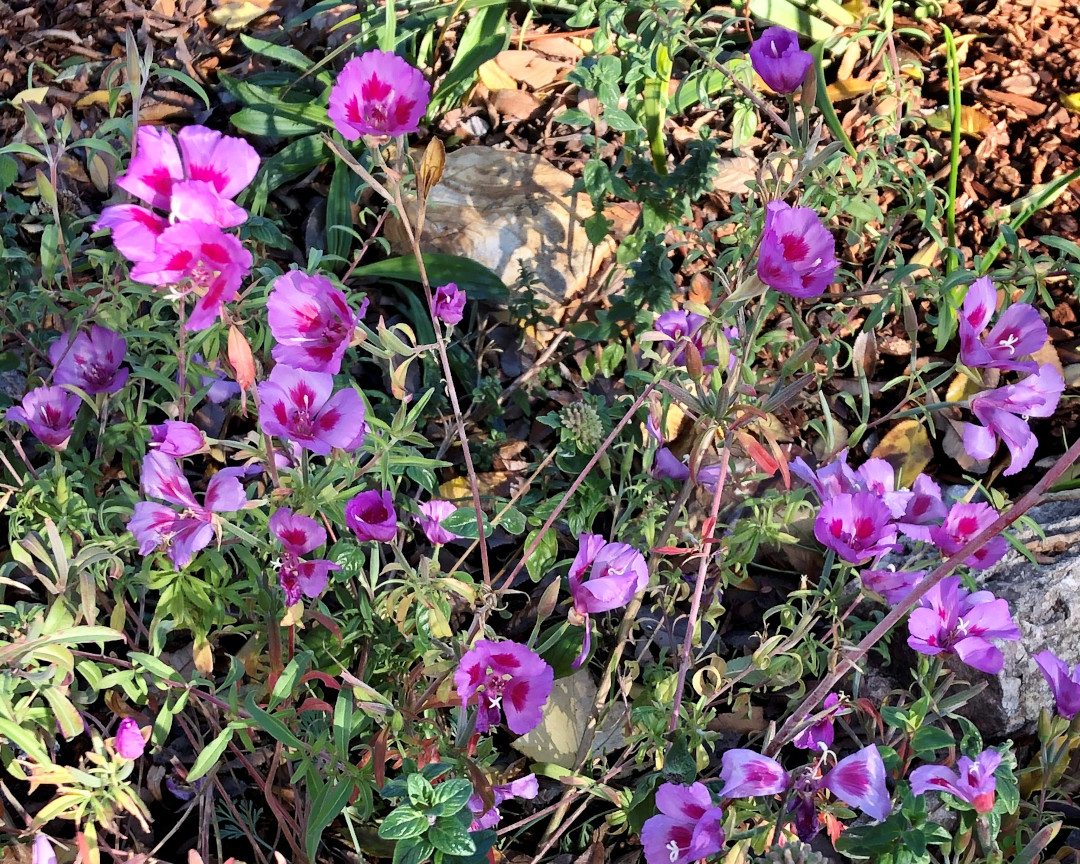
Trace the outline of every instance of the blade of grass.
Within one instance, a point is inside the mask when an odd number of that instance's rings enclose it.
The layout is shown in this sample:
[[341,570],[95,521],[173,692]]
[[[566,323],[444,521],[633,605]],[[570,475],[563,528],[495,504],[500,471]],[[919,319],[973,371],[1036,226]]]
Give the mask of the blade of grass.
[[850,156],[854,159],[858,159],[857,151],[843,127],[829,97],[824,72],[824,62],[825,40],[814,42],[809,52],[814,59],[814,68],[817,81],[817,104],[827,125],[835,138],[842,143]]

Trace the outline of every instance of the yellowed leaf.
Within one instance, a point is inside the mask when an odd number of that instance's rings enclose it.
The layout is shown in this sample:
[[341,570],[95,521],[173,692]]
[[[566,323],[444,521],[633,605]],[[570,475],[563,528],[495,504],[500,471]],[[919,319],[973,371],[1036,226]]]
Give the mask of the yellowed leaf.
[[968,399],[984,389],[979,383],[967,375],[960,373],[954,378],[950,384],[946,394],[946,401],[951,402],[960,402]]
[[96,152],[91,154],[88,160],[88,170],[90,178],[96,188],[103,194],[107,194],[111,186],[111,178],[108,166],[103,156]]
[[230,30],[241,29],[266,14],[269,10],[249,0],[234,0],[234,2],[228,2],[211,11],[207,15],[208,20],[212,23]]
[[[990,126],[992,121],[989,115],[979,106],[961,105],[959,126],[961,133],[974,137],[981,137]],[[926,117],[926,121],[929,126],[940,131],[948,131],[951,127],[950,113],[948,107],[941,107]]]
[[1080,92],[1061,94],[1059,98],[1062,105],[1069,111],[1075,113],[1080,113]]
[[488,90],[494,92],[507,89],[512,90],[517,89],[517,82],[493,59],[487,61],[480,66],[478,72],[480,80]]
[[25,89],[14,96],[11,100],[11,104],[16,107],[19,107],[25,103],[33,103],[44,104],[48,91],[48,87],[43,86]]
[[872,457],[885,459],[899,471],[898,485],[905,488],[911,485],[917,476],[929,463],[934,455],[929,435],[917,419],[906,419],[894,426],[874,449]]
[[85,94],[76,102],[76,107],[81,109],[96,106],[107,106],[109,102],[109,91],[98,89]]
[[210,675],[213,670],[213,655],[211,646],[208,641],[196,641],[193,647],[193,652],[194,664],[197,670],[205,675]]
[[834,103],[840,101],[853,99],[873,91],[879,82],[853,78],[837,80],[834,84],[827,85],[827,93],[830,101]]

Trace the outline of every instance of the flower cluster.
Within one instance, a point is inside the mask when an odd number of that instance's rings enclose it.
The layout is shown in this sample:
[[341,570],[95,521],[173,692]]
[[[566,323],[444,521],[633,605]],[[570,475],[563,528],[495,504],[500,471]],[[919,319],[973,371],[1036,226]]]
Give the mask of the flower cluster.
[[50,347],[48,356],[53,365],[51,386],[44,386],[28,391],[19,405],[8,410],[5,419],[26,425],[34,436],[48,447],[59,450],[64,448],[73,431],[74,424],[81,402],[79,397],[70,388],[76,388],[91,396],[116,393],[126,384],[129,370],[122,368],[127,346],[126,340],[110,329],[94,324],[89,332],[63,333]]
[[1064,388],[1064,381],[1060,372],[1050,364],[1039,365],[1033,360],[1022,359],[1040,350],[1047,341],[1047,327],[1034,307],[1025,303],[1014,304],[1005,311],[983,339],[982,332],[989,324],[997,305],[997,294],[989,277],[981,277],[968,288],[959,322],[961,345],[961,360],[970,367],[1031,373],[1018,382],[977,394],[970,401],[970,407],[978,423],[966,423],[962,432],[965,450],[975,459],[990,459],[996,451],[999,440],[1005,443],[1011,458],[1004,475],[1015,475],[1028,466],[1039,442],[1026,421],[1030,417],[1050,417],[1056,409]]
[[279,583],[289,606],[298,603],[302,596],[318,597],[326,587],[328,572],[342,569],[339,565],[326,559],[300,560],[302,556],[323,545],[326,541],[326,531],[315,519],[295,513],[290,508],[278,508],[270,518],[268,527],[285,549],[278,570]]
[[217,320],[223,304],[233,300],[254,259],[237,238],[223,230],[241,225],[248,218],[245,210],[231,200],[251,183],[259,167],[259,156],[247,142],[201,126],[184,127],[175,138],[166,130],[142,125],[137,132],[137,151],[117,185],[150,206],[124,204],[105,207],[94,229],[111,229],[114,246],[132,262],[131,278],[169,291],[181,298],[194,294],[196,302],[184,325],[190,330],[204,330]]

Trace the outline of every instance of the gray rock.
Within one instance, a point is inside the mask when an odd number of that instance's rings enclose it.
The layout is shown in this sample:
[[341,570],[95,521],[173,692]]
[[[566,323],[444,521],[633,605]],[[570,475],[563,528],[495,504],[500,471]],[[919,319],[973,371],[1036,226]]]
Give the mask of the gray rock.
[[1021,531],[1019,537],[1041,562],[1034,564],[1016,551],[1011,551],[997,565],[976,575],[980,586],[1007,600],[1013,616],[1023,635],[1019,642],[997,642],[1005,657],[1004,670],[996,676],[984,676],[962,665],[954,667],[973,683],[987,679],[990,685],[967,706],[966,712],[986,736],[1006,737],[1032,731],[1042,708],[1053,708],[1052,693],[1032,656],[1048,648],[1071,665],[1080,662],[1080,501],[1072,492],[1032,509],[1028,514],[1047,536],[1042,540],[1031,530]]

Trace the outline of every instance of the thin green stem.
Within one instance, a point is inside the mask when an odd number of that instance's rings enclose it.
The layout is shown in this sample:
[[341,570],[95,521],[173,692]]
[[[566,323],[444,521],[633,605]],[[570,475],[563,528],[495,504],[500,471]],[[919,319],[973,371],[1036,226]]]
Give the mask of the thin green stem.
[[946,61],[949,83],[950,139],[950,170],[949,174],[946,219],[947,236],[950,252],[945,259],[946,274],[951,273],[960,263],[960,254],[956,247],[956,206],[960,157],[961,115],[961,92],[959,76],[959,62],[954,38],[951,29],[943,24],[943,31],[946,47]]

